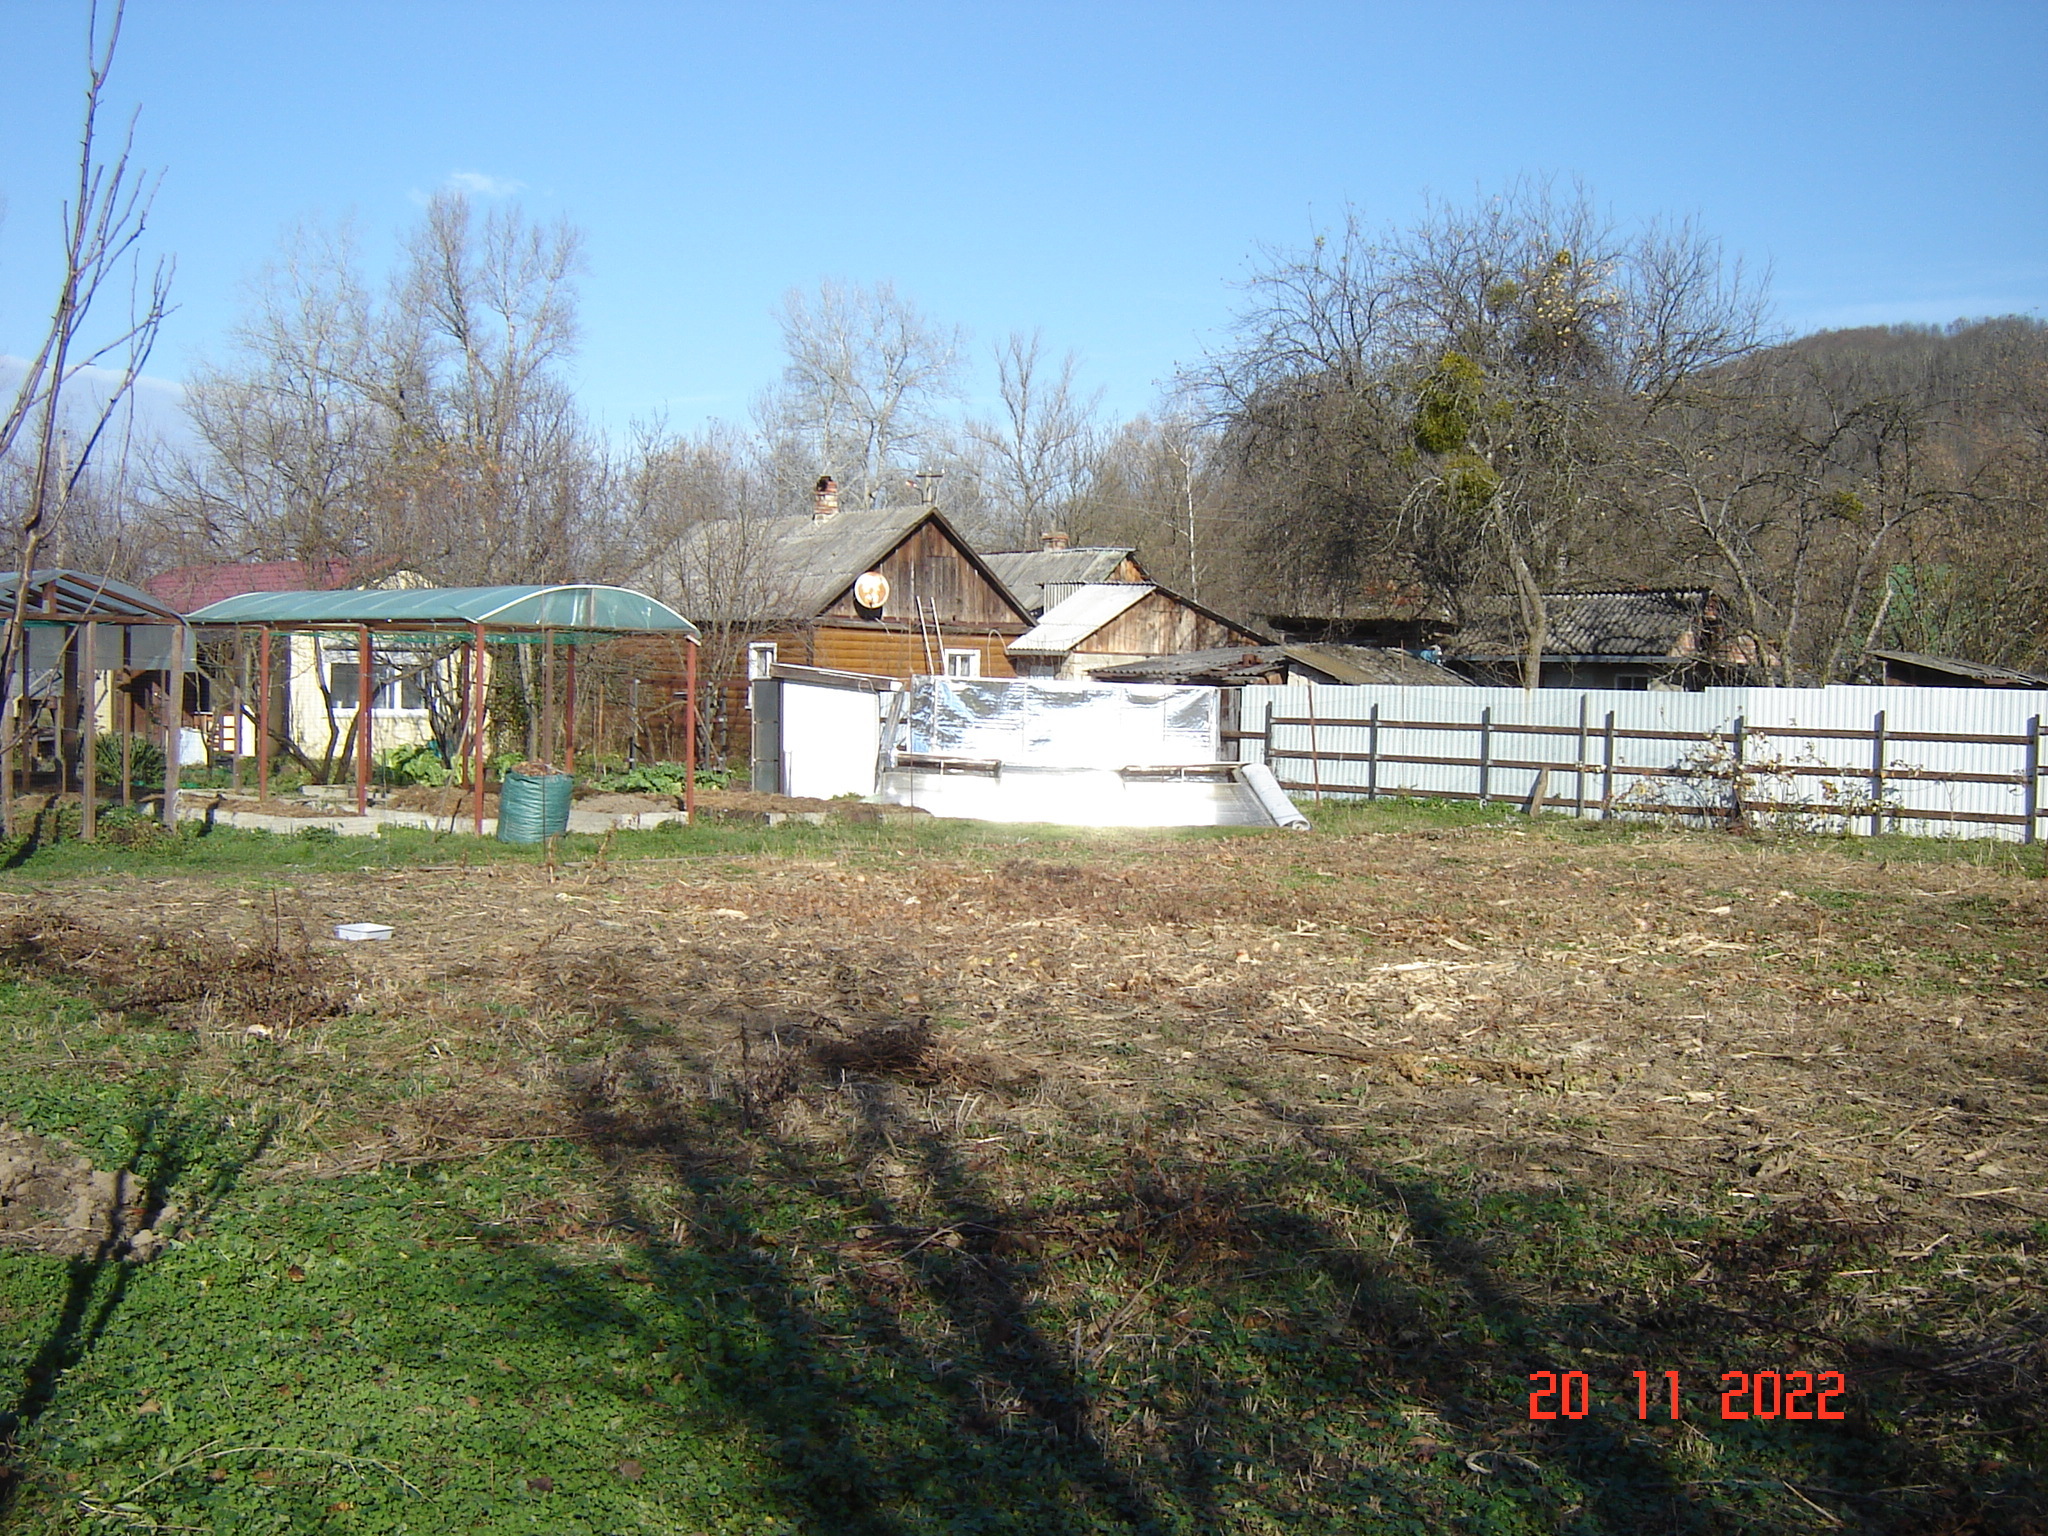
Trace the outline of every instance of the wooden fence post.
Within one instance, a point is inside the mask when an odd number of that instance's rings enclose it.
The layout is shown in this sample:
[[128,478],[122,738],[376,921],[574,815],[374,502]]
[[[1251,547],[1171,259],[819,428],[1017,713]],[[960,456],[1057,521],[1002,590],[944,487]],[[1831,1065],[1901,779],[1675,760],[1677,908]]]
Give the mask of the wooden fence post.
[[2025,819],[2023,842],[2031,844],[2038,840],[2038,821],[2040,814],[2040,801],[2039,788],[2042,764],[2042,716],[2036,715],[2029,720],[2025,754],[2023,799]]
[[1579,700],[1577,729],[1575,806],[1574,811],[1575,818],[1583,819],[1586,811],[1586,756],[1588,748],[1588,698],[1586,692],[1581,691]]
[[1479,730],[1478,801],[1483,805],[1489,802],[1491,749],[1491,707],[1482,707]]
[[1380,707],[1376,702],[1370,709],[1368,743],[1368,801],[1377,800],[1378,783],[1380,719]]
[[1870,816],[1870,835],[1877,836],[1882,832],[1884,783],[1884,754],[1886,738],[1886,711],[1879,710],[1874,717],[1872,740],[1872,808]]
[[1319,744],[1315,706],[1315,685],[1310,684],[1305,686],[1306,712],[1308,727],[1309,755],[1312,771],[1313,794],[1316,802],[1320,803],[1323,797],[1320,770]]
[[1731,738],[1730,803],[1730,830],[1739,830],[1744,826],[1746,813],[1743,783],[1746,771],[1746,717],[1739,715],[1734,719]]
[[1601,808],[1601,820],[1611,819],[1614,796],[1615,749],[1615,712],[1609,709],[1605,716],[1603,773],[1602,777],[1603,797]]

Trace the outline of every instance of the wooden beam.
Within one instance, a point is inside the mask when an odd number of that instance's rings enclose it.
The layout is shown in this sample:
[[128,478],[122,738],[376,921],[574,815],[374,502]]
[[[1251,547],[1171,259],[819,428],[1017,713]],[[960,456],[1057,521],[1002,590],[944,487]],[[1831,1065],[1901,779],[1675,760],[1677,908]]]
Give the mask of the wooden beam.
[[368,804],[371,756],[371,737],[373,718],[374,665],[369,627],[358,626],[358,694],[356,760],[356,798],[358,815],[367,814]]

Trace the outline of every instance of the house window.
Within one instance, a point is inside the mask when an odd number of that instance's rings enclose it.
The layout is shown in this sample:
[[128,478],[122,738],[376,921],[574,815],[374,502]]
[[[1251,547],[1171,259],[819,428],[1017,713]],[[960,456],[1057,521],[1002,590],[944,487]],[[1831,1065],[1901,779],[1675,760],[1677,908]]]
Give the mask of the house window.
[[1616,676],[1614,686],[1618,691],[1648,691],[1651,679],[1647,673],[1623,673]]
[[[426,713],[427,699],[423,673],[425,660],[401,654],[377,657],[377,675],[372,697],[372,708],[381,713]],[[359,696],[360,670],[358,656],[354,649],[331,654],[326,661],[328,689],[338,709],[348,710],[356,706]]]
[[943,654],[944,670],[946,676],[954,678],[979,678],[981,674],[981,652],[975,649],[946,649]]
[[777,663],[778,650],[776,643],[751,643],[748,648],[748,670],[747,675],[750,680],[768,679]]

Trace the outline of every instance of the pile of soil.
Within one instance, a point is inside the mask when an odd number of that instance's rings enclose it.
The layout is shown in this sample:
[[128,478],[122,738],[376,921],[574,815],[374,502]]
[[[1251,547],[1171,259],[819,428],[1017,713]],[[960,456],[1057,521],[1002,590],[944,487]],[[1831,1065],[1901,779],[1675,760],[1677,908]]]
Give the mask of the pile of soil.
[[151,1212],[147,1207],[147,1191],[131,1173],[97,1170],[89,1159],[58,1138],[41,1137],[0,1123],[0,1245],[73,1259],[114,1258],[145,1261],[159,1252],[177,1218],[175,1206]]

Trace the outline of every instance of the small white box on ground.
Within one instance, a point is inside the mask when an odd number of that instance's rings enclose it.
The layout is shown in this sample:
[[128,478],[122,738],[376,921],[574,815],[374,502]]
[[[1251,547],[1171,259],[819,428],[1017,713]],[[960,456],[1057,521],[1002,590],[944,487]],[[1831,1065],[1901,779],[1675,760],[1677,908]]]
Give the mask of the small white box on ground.
[[369,941],[390,939],[394,931],[391,926],[376,923],[358,922],[338,925],[335,930],[336,938],[345,941]]

